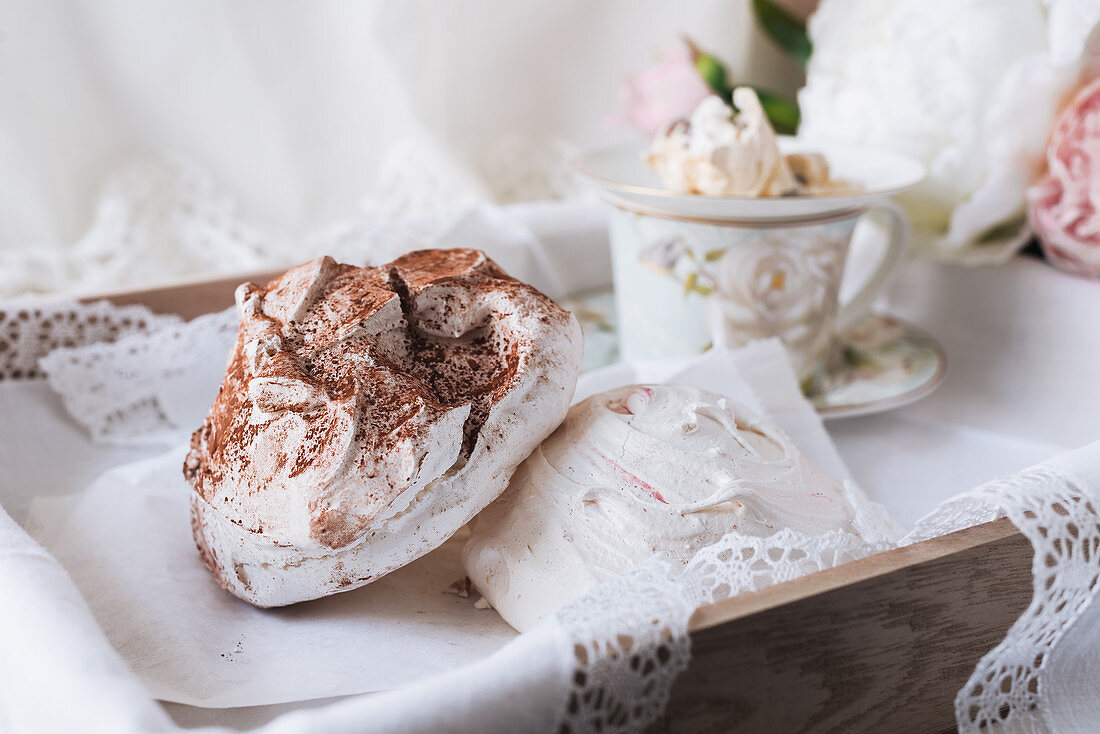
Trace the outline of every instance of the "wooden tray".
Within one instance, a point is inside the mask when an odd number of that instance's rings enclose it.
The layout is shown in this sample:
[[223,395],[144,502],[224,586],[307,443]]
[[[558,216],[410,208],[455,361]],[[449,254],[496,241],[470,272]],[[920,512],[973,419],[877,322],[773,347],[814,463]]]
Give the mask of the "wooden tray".
[[[690,622],[692,658],[689,668],[675,682],[667,712],[654,730],[693,732],[941,732],[954,730],[953,700],[981,656],[994,647],[1027,606],[1032,596],[1031,545],[1007,520],[998,520],[707,606],[696,611]],[[117,304],[142,303],[157,313],[174,313],[187,318],[229,307],[235,287],[246,280],[263,282],[279,274],[270,272],[101,296]]]

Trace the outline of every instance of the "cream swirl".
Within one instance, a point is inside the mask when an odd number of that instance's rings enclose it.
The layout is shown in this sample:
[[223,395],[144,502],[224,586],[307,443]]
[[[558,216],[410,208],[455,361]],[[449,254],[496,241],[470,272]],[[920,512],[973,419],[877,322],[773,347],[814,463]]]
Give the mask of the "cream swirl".
[[712,95],[703,100],[689,117],[675,120],[656,135],[645,157],[646,162],[661,178],[664,186],[675,191],[713,196],[744,196],[757,197],[816,194],[851,186],[843,182],[831,180],[828,164],[822,155],[814,153],[783,154],[779,148],[775,132],[757,95],[750,87],[739,87],[731,93],[736,112],[720,98]]
[[691,387],[658,385],[625,387],[597,395],[573,407],[564,422],[518,469],[504,495],[478,516],[463,555],[465,568],[477,590],[517,629],[527,629],[598,582],[625,572],[653,554],[679,565],[688,562],[696,551],[734,531],[763,538],[785,527],[813,536],[836,530],[856,533],[856,512],[842,484],[804,457],[783,432],[734,401]]
[[755,93],[750,88],[737,88],[732,99],[739,109],[737,114],[717,96],[707,97],[687,120],[676,121],[656,137],[647,156],[647,162],[660,176],[667,187],[679,191],[709,195],[774,196],[797,193],[798,184],[777,144],[774,132]]

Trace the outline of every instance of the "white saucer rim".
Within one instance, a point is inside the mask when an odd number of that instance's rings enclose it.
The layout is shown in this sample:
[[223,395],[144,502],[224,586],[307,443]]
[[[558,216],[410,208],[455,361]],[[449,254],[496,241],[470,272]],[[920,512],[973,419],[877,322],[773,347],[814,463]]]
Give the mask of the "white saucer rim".
[[[848,144],[827,144],[815,145],[799,138],[780,136],[780,141],[805,150],[819,150],[828,160],[830,149],[894,159],[913,169],[909,176],[889,185],[871,188],[847,189],[822,194],[781,197],[763,197],[687,194],[655,186],[614,179],[599,175],[585,168],[585,164],[598,156],[616,155],[638,157],[645,149],[637,145],[621,144],[592,149],[579,154],[568,161],[568,167],[577,177],[609,193],[661,198],[673,205],[703,202],[716,205],[727,202],[734,206],[743,207],[749,204],[767,209],[781,203],[784,207],[796,202],[843,200],[861,201],[868,205],[885,197],[892,196],[918,185],[927,178],[927,168],[922,162],[907,155],[886,149]],[[757,216],[764,218],[787,216],[780,214],[770,215],[765,211]]]

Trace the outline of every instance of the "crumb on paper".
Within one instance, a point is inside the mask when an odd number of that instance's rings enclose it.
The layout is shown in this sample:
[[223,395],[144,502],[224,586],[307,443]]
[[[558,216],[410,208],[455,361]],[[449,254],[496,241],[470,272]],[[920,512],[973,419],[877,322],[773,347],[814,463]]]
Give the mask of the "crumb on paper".
[[471,587],[471,582],[468,576],[454,582],[444,590],[444,593],[457,595],[462,598],[468,598]]
[[243,652],[243,639],[240,639],[232,650],[220,654],[221,658],[231,662],[235,661],[235,655]]
[[475,609],[483,610],[491,608],[491,606],[487,600],[483,597],[479,597],[474,605]]

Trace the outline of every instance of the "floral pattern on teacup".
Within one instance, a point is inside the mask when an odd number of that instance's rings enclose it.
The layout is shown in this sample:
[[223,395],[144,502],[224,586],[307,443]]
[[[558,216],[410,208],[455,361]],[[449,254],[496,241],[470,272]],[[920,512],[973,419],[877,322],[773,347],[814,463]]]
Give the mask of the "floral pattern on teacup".
[[727,247],[698,252],[682,237],[661,238],[648,245],[639,255],[640,263],[649,270],[671,277],[681,284],[686,294],[694,293],[707,299],[707,313],[715,345],[737,347],[754,339],[779,336],[788,346],[797,373],[804,374],[825,353],[832,339],[831,327],[847,241],[832,230],[809,228],[804,230],[789,229],[770,233]]
[[757,338],[779,336],[785,341],[800,374],[822,355],[832,338],[831,325],[843,265],[844,243],[817,231],[801,233],[787,231],[779,235],[764,236],[747,246],[729,248],[715,263],[715,291],[708,303],[712,332],[718,345],[735,347]]
[[684,257],[694,260],[694,254],[684,238],[679,236],[673,236],[656,240],[645,248],[639,255],[639,262],[650,271],[660,275],[671,274]]

